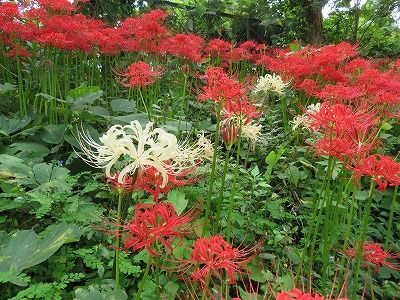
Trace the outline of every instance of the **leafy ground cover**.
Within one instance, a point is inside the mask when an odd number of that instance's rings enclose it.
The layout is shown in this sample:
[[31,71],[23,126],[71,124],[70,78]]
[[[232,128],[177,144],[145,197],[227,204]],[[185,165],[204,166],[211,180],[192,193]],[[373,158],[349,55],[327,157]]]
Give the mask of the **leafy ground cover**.
[[115,27],[77,13],[75,9],[86,1],[39,1],[0,4],[1,63],[0,170],[0,242],[1,299],[344,299],[395,299],[400,297],[399,222],[398,188],[400,181],[399,145],[400,91],[400,60],[373,60],[360,56],[356,45],[342,43],[321,47],[292,45],[287,49],[275,49],[250,41],[237,45],[219,39],[205,40],[196,35],[176,33],[165,25],[168,14],[160,9],[120,21]]

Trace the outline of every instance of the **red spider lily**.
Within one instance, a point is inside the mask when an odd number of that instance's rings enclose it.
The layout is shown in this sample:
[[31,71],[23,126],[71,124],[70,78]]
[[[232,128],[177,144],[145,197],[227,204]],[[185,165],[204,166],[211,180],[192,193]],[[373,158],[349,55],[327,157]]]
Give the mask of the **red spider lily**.
[[223,118],[227,119],[235,116],[239,116],[243,118],[244,120],[244,124],[246,124],[250,123],[253,119],[258,118],[261,116],[261,112],[257,106],[253,103],[249,101],[245,98],[241,98],[236,101],[228,101],[224,103],[223,108]]
[[163,180],[161,175],[155,168],[151,167],[141,171],[138,176],[135,186],[136,188],[141,189],[153,195],[154,202],[158,202],[159,194],[167,195],[169,191],[176,187],[180,187],[191,184],[195,183],[202,177],[194,176],[187,177],[195,171],[198,166],[196,165],[191,168],[176,174],[168,174],[168,183],[162,188],[161,188]]
[[154,202],[158,202],[159,194],[167,195],[169,191],[170,191],[176,187],[180,187],[191,184],[195,183],[202,177],[198,176],[193,176],[187,177],[195,171],[198,166],[196,165],[191,168],[176,174],[168,174],[168,182],[165,186],[161,188],[163,182],[163,178],[156,168],[152,167],[147,168],[143,170],[140,170],[136,178],[128,175],[125,175],[122,182],[118,181],[119,174],[118,172],[111,177],[106,180],[113,188],[117,190],[121,189],[124,191],[129,192],[137,189],[145,191],[152,195],[153,195]]
[[350,169],[354,172],[354,178],[357,184],[362,176],[371,176],[378,184],[377,190],[385,190],[388,185],[392,186],[396,186],[400,185],[400,163],[395,162],[392,158],[388,156],[378,155],[370,155],[364,158],[363,158]]
[[321,90],[316,81],[312,79],[304,79],[301,83],[296,86],[297,88],[302,90],[306,93],[313,96],[318,94],[320,91]]
[[139,62],[131,64],[126,72],[120,74],[121,76],[126,77],[129,83],[123,82],[122,84],[123,86],[133,88],[139,87],[140,88],[144,87],[153,83],[160,77],[162,73],[160,69],[156,70],[152,70],[151,66],[143,61],[139,61]]
[[357,99],[363,96],[365,93],[360,87],[354,86],[356,87],[345,86],[341,84],[337,84],[339,85],[327,85],[315,96],[321,99],[325,99],[326,100],[335,102],[350,101]]
[[238,125],[231,119],[229,119],[224,122],[223,121],[222,130],[222,137],[224,142],[227,146],[231,145],[236,142],[238,136],[239,130]]
[[218,280],[222,280],[224,272],[225,272],[231,284],[236,282],[236,274],[243,272],[247,263],[257,254],[262,244],[262,241],[252,248],[242,248],[244,249],[234,248],[220,236],[219,235],[206,238],[200,238],[194,243],[192,252],[189,259],[180,266],[184,273],[191,272],[190,278],[204,285],[207,285],[207,281],[212,279],[210,277],[215,276]]
[[135,251],[145,248],[151,256],[157,256],[159,253],[153,247],[160,241],[170,252],[174,251],[171,244],[174,238],[182,239],[183,235],[188,232],[187,227],[188,223],[193,219],[193,213],[187,213],[181,216],[178,216],[173,205],[169,203],[163,203],[147,204],[145,203],[136,205],[133,219],[124,226],[124,230],[127,235],[124,246],[126,250],[132,249]]
[[206,82],[206,86],[202,86],[202,91],[199,95],[199,100],[204,101],[210,99],[216,102],[233,101],[237,101],[244,96],[243,89],[240,83],[229,76],[224,72],[222,68],[216,67],[207,67],[204,78]]
[[168,53],[184,59],[187,59],[193,62],[200,62],[202,58],[201,53],[202,47],[203,49],[204,40],[200,37],[196,35],[192,34],[178,34],[172,37],[162,40],[160,46],[160,51]]
[[[398,255],[383,250],[381,246],[377,243],[365,242],[363,246],[361,256],[364,262],[364,267],[373,266],[375,267],[374,270],[376,273],[379,269],[379,268],[384,266],[394,270],[400,270],[400,264],[398,263],[390,262],[389,260],[399,259]],[[352,258],[356,258],[357,248],[351,248],[347,250],[346,249],[345,253],[348,257]]]
[[135,181],[136,181],[133,177],[128,174],[125,175],[122,182],[118,182],[119,172],[117,172],[111,177],[107,179],[107,181],[114,189],[123,191],[128,192],[132,191],[136,189]]
[[276,299],[277,300],[324,300],[324,297],[317,293],[313,295],[310,293],[306,293],[299,289],[295,288],[289,291],[284,291],[277,294]]
[[326,130],[331,131],[336,133],[340,132],[344,132],[350,127],[354,129],[365,130],[372,127],[376,122],[376,118],[374,114],[366,112],[364,112],[360,109],[359,111],[353,111],[352,107],[346,105],[340,104],[335,104],[323,103],[317,113],[310,114],[311,124],[310,128],[313,130]]
[[167,18],[168,14],[160,9],[157,9],[145,14],[138,18],[128,18],[124,20],[119,30],[122,35],[126,38],[131,39],[135,39],[138,44],[138,49],[146,52],[150,52],[159,53],[159,43],[160,39],[166,36],[167,30],[163,24]]
[[233,47],[231,43],[220,39],[213,39],[208,42],[207,48],[206,46],[205,51],[205,53],[210,56],[213,57],[224,59],[228,58],[230,52]]
[[16,45],[12,47],[6,55],[10,57],[17,57],[15,56],[22,57],[31,57],[32,55],[25,47],[18,45]]
[[297,288],[293,288],[292,290],[288,291],[283,291],[277,294],[276,299],[277,300],[348,300],[348,298],[332,298],[331,296],[327,297],[325,297],[317,293],[313,294],[309,292],[305,292]]

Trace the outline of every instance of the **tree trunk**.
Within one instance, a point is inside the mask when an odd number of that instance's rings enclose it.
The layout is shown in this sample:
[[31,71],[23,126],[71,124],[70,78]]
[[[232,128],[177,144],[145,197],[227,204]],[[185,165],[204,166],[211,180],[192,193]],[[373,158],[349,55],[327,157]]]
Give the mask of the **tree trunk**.
[[322,22],[323,24],[322,8],[328,1],[312,0],[305,0],[304,9],[305,7],[305,14],[306,20],[308,24],[308,30],[305,37],[308,43],[313,44],[321,44],[323,41],[323,29]]

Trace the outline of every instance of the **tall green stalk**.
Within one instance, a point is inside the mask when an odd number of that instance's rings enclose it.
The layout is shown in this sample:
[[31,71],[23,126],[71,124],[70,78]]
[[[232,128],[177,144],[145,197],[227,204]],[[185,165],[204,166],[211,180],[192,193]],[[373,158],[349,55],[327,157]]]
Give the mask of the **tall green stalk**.
[[[120,245],[121,239],[120,235],[120,231],[118,228],[117,233],[116,247],[115,254],[115,276],[116,288],[120,288],[120,266],[119,268],[120,262]],[[121,218],[121,210],[122,206],[123,190],[119,188],[118,193],[118,197],[117,218],[117,225],[120,226]]]
[[231,237],[232,231],[232,214],[234,206],[234,198],[236,191],[237,180],[239,172],[239,165],[240,159],[241,145],[242,137],[241,139],[242,131],[242,120],[240,120],[238,136],[238,138],[236,142],[237,146],[236,151],[236,156],[235,167],[231,191],[229,199],[229,206],[227,214],[227,220],[226,235],[226,240],[229,241]]
[[389,215],[388,226],[386,233],[384,248],[386,251],[388,248],[390,239],[392,238],[392,229],[394,213],[395,206],[397,198],[398,188],[398,186],[396,186],[393,191],[392,199],[390,207],[390,211]]
[[373,178],[371,176],[369,194],[366,207],[365,208],[363,212],[363,216],[364,214],[361,230],[359,242],[356,253],[355,262],[355,267],[354,272],[355,272],[353,280],[353,284],[352,299],[356,299],[357,293],[358,284],[358,280],[361,263],[362,255],[362,251],[366,237],[366,233],[367,231],[370,214],[372,201],[374,193],[375,187],[375,182]]
[[150,268],[152,261],[152,257],[150,254],[149,256],[145,270],[144,274],[140,283],[138,287],[138,290],[136,294],[134,299],[136,300],[140,300],[140,294],[142,293],[144,286],[145,282],[146,283]]
[[224,190],[225,190],[226,177],[228,169],[230,154],[231,150],[231,146],[229,146],[226,151],[225,156],[225,158],[223,172],[221,180],[221,184],[219,194],[217,201],[216,210],[216,217],[214,225],[214,232],[218,232],[218,231],[220,227],[220,219],[222,207]]
[[[207,199],[205,215],[205,221],[207,222],[210,214],[211,206],[211,202],[215,178],[216,166],[216,162],[217,158],[219,141],[220,133],[221,114],[222,106],[222,102],[217,103],[217,112],[216,129],[214,141],[214,147],[212,163],[210,176],[209,177],[209,187],[207,195]],[[205,227],[209,225],[208,224],[203,227],[202,234],[203,237],[205,233],[206,232]]]

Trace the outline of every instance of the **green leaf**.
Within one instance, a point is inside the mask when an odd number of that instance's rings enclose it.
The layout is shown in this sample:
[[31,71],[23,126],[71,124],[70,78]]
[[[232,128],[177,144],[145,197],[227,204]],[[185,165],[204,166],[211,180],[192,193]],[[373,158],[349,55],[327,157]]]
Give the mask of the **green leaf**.
[[0,115],[0,132],[7,136],[14,133],[28,125],[31,121],[31,118],[27,116],[23,117],[19,117],[9,118],[3,115]]
[[299,169],[295,166],[291,166],[286,170],[288,177],[289,181],[296,186],[297,186],[300,178],[300,173]]
[[0,154],[0,178],[4,177],[6,178],[10,177],[15,178],[26,178],[32,176],[32,172],[30,167],[25,164],[23,160],[17,157],[5,154]]
[[3,83],[5,84],[0,84],[0,94],[3,93],[10,92],[8,91],[13,91],[17,89],[17,86],[9,83]]
[[163,291],[163,293],[162,298],[168,300],[174,300],[176,297],[177,292],[179,288],[179,285],[176,283],[172,281],[170,281],[164,286]]
[[12,271],[18,274],[23,270],[34,266],[41,263],[46,260],[56,252],[63,244],[78,241],[80,238],[82,232],[80,228],[73,224],[62,223],[50,226],[42,234],[43,238],[41,238],[32,230],[20,230],[11,235],[6,236],[6,232],[0,232],[3,240],[0,250],[0,272],[8,272]]
[[30,281],[30,277],[24,273],[21,273],[19,274],[15,272],[11,271],[9,272],[0,272],[0,283],[5,283],[10,282],[15,284],[19,286],[27,286]]
[[43,145],[39,143],[29,142],[18,142],[11,144],[9,147],[9,154],[11,154],[21,158],[30,164],[42,161],[44,157],[46,157],[50,152],[48,148]]
[[142,125],[148,123],[149,121],[147,114],[140,113],[138,114],[130,114],[125,116],[111,117],[111,121],[116,124],[120,124],[122,122],[128,124],[131,122],[136,120],[140,122]]
[[381,126],[382,129],[386,131],[390,130],[392,127],[393,126],[386,122],[383,122]]
[[187,206],[188,202],[188,198],[187,200],[184,193],[177,190],[173,190],[168,193],[166,202],[173,204],[177,214],[180,216]]
[[39,135],[41,139],[45,142],[50,144],[54,144],[58,145],[59,144],[63,141],[65,132],[67,127],[67,125],[63,124],[61,125],[48,125],[43,128]]
[[90,94],[100,92],[100,87],[96,86],[83,86],[73,89],[69,90],[67,94],[67,98],[69,97],[73,99],[77,99],[87,95]]
[[251,170],[250,174],[254,177],[253,178],[257,177],[260,173],[258,166],[256,166]]
[[113,112],[125,112],[129,113],[134,112],[135,104],[134,102],[130,101],[127,99],[115,99],[110,102],[110,105]]

